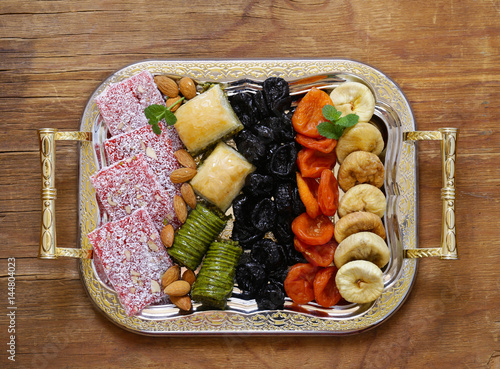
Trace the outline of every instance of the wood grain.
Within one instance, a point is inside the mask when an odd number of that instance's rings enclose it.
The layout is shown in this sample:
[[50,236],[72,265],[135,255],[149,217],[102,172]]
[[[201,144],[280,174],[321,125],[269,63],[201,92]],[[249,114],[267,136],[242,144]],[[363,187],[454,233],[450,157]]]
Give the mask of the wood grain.
[[[423,2],[389,0],[375,1],[282,0],[256,1],[66,1],[3,0],[0,6],[0,222],[0,335],[5,348],[7,341],[7,258],[16,257],[16,363],[9,362],[5,349],[0,352],[0,367],[72,368],[185,367],[241,367],[280,368],[303,367],[410,368],[500,368],[500,243],[497,235],[500,186],[500,140],[498,134],[500,87],[500,2],[496,0],[431,1]],[[397,313],[381,326],[358,335],[341,337],[229,337],[149,338],[126,332],[113,325],[93,307],[80,282],[75,260],[44,261],[36,259],[40,222],[40,169],[36,130],[45,126],[76,131],[88,97],[108,75],[128,64],[147,59],[225,59],[230,58],[344,58],[362,61],[383,71],[401,87],[410,102],[420,131],[449,126],[460,128],[457,173],[457,230],[460,261],[422,260],[412,293]],[[419,234],[421,247],[438,247],[441,221],[439,145],[434,142],[419,142]],[[57,207],[59,246],[72,247],[77,243],[77,145],[70,142],[58,144]]]

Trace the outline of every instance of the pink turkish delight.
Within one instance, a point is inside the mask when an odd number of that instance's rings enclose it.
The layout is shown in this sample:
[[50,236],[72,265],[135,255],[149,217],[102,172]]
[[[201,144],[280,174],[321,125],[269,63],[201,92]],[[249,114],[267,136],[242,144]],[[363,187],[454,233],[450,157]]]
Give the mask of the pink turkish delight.
[[167,300],[161,286],[161,279],[166,270],[173,264],[160,240],[160,236],[147,211],[143,209],[139,209],[128,216],[116,221],[108,222],[103,226],[89,233],[88,236],[97,257],[101,260],[104,271],[111,284],[117,293],[119,299],[125,310],[126,314],[130,316],[138,314],[146,306]]
[[148,124],[148,120],[144,113],[144,109],[152,104],[166,105],[154,81],[152,74],[148,71],[144,71],[123,81],[107,86],[103,92],[97,96],[95,100],[101,115],[109,131],[112,136],[122,133],[128,132]]
[[149,166],[143,154],[139,154],[116,163],[108,167],[103,168],[96,174],[90,177],[93,184],[100,202],[112,221],[121,219],[129,215],[134,211],[140,208],[145,208],[148,212],[154,224],[159,231],[164,227],[164,219],[177,228],[180,224],[175,214],[173,203],[173,198],[159,183],[156,177]]
[[150,125],[148,125],[129,132],[115,136],[105,141],[104,146],[109,162],[113,163],[138,154],[143,153],[149,165],[157,177],[161,185],[173,196],[180,193],[180,184],[173,184],[170,179],[170,174],[176,169],[180,168],[178,161],[174,156],[174,152],[182,148],[182,144],[177,134],[176,130],[170,127],[165,128],[160,124],[162,134],[158,135],[154,133]]

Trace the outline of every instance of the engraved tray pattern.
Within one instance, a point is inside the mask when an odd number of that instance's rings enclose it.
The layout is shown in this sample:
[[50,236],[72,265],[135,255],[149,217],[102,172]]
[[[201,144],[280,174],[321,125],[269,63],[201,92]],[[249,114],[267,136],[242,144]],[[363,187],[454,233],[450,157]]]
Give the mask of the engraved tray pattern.
[[[330,60],[266,60],[192,61],[146,61],[130,65],[115,73],[102,83],[90,98],[82,117],[81,131],[92,131],[100,114],[93,99],[109,85],[147,69],[154,74],[173,74],[190,77],[202,81],[230,81],[246,78],[261,80],[271,76],[277,76],[289,80],[326,73],[346,73],[358,76],[370,85],[376,96],[377,103],[388,105],[397,116],[400,126],[396,132],[401,136],[397,138],[400,152],[389,182],[393,183],[394,201],[388,203],[397,222],[395,229],[397,258],[401,264],[398,272],[386,286],[381,297],[373,303],[348,318],[325,317],[286,309],[279,311],[262,311],[247,313],[233,310],[217,311],[197,311],[188,315],[137,317],[128,317],[121,306],[114,291],[105,286],[97,277],[91,260],[80,259],[80,271],[83,283],[96,306],[113,322],[122,328],[138,333],[152,335],[196,334],[210,335],[225,334],[331,334],[339,335],[359,332],[373,327],[383,322],[397,310],[408,296],[416,276],[417,259],[403,259],[403,249],[415,249],[417,244],[416,220],[417,210],[416,154],[414,145],[401,143],[402,131],[415,131],[415,123],[409,104],[398,86],[381,72],[365,64],[349,60],[334,59]],[[86,235],[97,227],[98,219],[98,208],[90,178],[98,167],[92,142],[83,142],[80,147],[79,211],[80,219],[80,246],[84,249],[92,248]]]

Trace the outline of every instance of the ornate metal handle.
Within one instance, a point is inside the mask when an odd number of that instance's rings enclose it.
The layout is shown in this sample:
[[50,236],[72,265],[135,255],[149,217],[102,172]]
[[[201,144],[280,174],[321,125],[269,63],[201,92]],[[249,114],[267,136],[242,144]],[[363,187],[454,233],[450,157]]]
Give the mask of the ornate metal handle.
[[55,187],[55,172],[56,140],[92,141],[92,132],[60,132],[56,129],[48,128],[38,129],[42,178],[42,188],[41,192],[42,208],[42,212],[41,231],[38,258],[45,259],[56,259],[60,256],[65,256],[79,258],[92,258],[92,250],[85,250],[74,248],[57,248],[56,236],[55,200],[57,196],[57,191]]
[[459,130],[455,128],[441,128],[436,131],[425,131],[403,132],[403,141],[434,140],[441,140],[442,183],[441,196],[443,208],[442,215],[441,248],[426,248],[408,249],[404,250],[406,258],[414,258],[438,256],[442,259],[454,260],[458,259],[458,253],[456,237],[455,208],[455,177],[456,147]]

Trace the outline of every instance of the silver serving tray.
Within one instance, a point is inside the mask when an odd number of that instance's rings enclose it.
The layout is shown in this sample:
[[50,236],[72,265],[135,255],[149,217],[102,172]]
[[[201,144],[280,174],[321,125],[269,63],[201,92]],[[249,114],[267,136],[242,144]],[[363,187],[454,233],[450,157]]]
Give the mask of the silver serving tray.
[[[416,278],[418,256],[440,256],[444,258],[456,258],[453,197],[453,227],[446,227],[453,232],[453,240],[441,249],[418,249],[417,220],[418,199],[416,149],[412,141],[422,139],[439,139],[446,143],[450,138],[442,132],[415,132],[415,122],[409,103],[398,86],[381,72],[365,64],[349,60],[237,60],[215,61],[144,61],[127,66],[113,74],[102,83],[91,96],[82,116],[80,132],[62,132],[52,129],[39,130],[42,167],[43,186],[50,187],[56,168],[46,162],[55,154],[55,139],[70,139],[82,141],[80,147],[79,212],[80,249],[58,249],[55,242],[55,220],[52,210],[54,196],[45,195],[42,188],[42,230],[39,257],[48,259],[63,256],[79,257],[81,278],[90,297],[96,306],[106,317],[119,326],[136,333],[152,335],[200,334],[206,335],[231,334],[328,334],[339,335],[360,332],[378,325],[390,317],[405,301]],[[242,90],[260,89],[259,83],[271,75],[289,80],[292,94],[302,94],[313,86],[329,90],[346,80],[356,80],[369,86],[377,99],[373,121],[382,131],[386,143],[385,160],[386,176],[384,189],[387,199],[387,208],[384,220],[391,257],[389,264],[384,268],[384,290],[381,297],[369,304],[347,304],[325,309],[315,303],[297,306],[288,297],[283,311],[258,311],[255,301],[238,298],[239,289],[235,287],[226,311],[202,310],[195,304],[191,313],[182,313],[172,304],[146,307],[138,316],[130,317],[126,315],[113,289],[100,279],[96,271],[87,235],[105,220],[100,213],[90,176],[99,170],[103,161],[100,148],[107,135],[94,99],[107,86],[136,74],[144,70],[157,74],[188,76],[199,82],[215,82],[224,83],[229,94]],[[455,150],[456,134],[452,143]],[[54,135],[51,142],[46,137]]]

